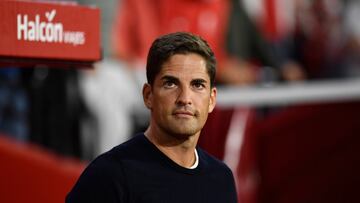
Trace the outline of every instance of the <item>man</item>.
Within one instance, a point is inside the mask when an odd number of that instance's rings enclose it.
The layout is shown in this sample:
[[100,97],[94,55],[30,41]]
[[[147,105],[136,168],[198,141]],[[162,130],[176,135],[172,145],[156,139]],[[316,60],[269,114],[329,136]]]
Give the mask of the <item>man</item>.
[[237,201],[233,176],[229,168],[196,146],[201,131],[207,119],[208,114],[215,108],[217,90],[214,86],[216,61],[213,53],[206,41],[197,36],[187,33],[179,32],[162,36],[154,41],[149,51],[147,63],[147,77],[148,83],[143,86],[143,95],[144,103],[151,112],[151,119],[149,127],[144,134],[140,134],[95,159],[85,170],[72,190],[67,197],[66,202],[139,202],[174,203],[179,202],[233,203]]

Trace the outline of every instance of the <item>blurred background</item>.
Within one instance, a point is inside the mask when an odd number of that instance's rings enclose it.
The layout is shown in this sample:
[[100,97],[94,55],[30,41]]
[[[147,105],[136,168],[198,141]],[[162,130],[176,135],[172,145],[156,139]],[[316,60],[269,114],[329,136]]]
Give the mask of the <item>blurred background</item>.
[[356,189],[360,183],[360,23],[360,0],[121,0],[77,0],[78,5],[93,5],[101,9],[101,39],[103,59],[93,65],[92,69],[41,67],[20,68],[15,67],[0,67],[0,202],[61,202],[87,164],[96,156],[127,140],[137,132],[142,132],[148,125],[149,113],[142,103],[141,88],[146,81],[145,66],[148,49],[156,36],[177,31],[186,31],[195,33],[207,40],[214,51],[218,62],[216,83],[219,90],[218,104],[202,132],[199,145],[229,165],[235,175],[239,203],[272,202],[360,202]]

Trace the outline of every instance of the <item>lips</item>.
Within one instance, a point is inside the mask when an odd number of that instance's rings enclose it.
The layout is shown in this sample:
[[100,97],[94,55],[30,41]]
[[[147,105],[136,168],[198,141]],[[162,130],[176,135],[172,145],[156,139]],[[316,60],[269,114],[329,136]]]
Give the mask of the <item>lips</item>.
[[173,112],[173,115],[181,117],[185,117],[194,116],[194,113],[190,112],[192,111],[181,110],[177,110]]

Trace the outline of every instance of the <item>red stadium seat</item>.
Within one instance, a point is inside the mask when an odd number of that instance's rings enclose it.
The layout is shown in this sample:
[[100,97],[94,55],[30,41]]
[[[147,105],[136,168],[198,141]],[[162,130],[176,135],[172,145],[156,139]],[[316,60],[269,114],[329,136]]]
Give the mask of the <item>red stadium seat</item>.
[[75,160],[59,157],[52,153],[34,145],[17,142],[3,135],[0,135],[0,202],[13,203],[58,203],[63,203],[65,196],[74,184],[78,177],[84,169],[85,164]]

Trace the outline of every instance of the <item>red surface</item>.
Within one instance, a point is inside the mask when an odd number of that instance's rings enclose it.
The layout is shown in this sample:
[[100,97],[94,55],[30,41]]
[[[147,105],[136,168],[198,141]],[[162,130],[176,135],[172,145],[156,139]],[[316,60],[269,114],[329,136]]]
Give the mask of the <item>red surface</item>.
[[279,203],[292,202],[359,202],[360,198],[357,193],[356,189],[360,183],[360,160],[359,156],[360,152],[360,103],[352,103],[348,103],[313,105],[290,108],[280,114],[268,119],[258,127],[256,135],[258,139],[257,148],[257,161],[261,176],[260,194],[261,202],[275,202]]
[[226,139],[225,140],[230,124],[231,118],[233,114],[233,109],[228,109],[224,110],[224,109],[215,108],[213,112],[209,116],[207,121],[201,133],[199,140],[199,145],[203,148],[208,152],[216,157],[221,160],[224,158],[224,151]]
[[70,190],[83,170],[85,165],[77,161],[68,159],[61,158],[36,146],[17,142],[8,138],[3,135],[0,135],[0,161],[1,165],[0,170],[0,202],[9,203],[51,203],[63,203],[65,196]]
[[[238,188],[239,198],[244,203],[264,202],[269,203],[295,203],[312,202],[317,203],[360,202],[360,197],[357,192],[360,182],[360,102],[345,102],[343,103],[320,104],[286,107],[264,119],[252,120],[245,133],[237,174],[240,187]],[[228,110],[217,109],[203,130],[201,139],[199,144],[208,151],[218,157],[223,159],[224,146],[231,115]]]
[[177,31],[185,31],[194,33],[199,35],[206,39],[214,52],[219,62],[225,55],[224,42],[228,16],[230,8],[230,4],[228,0],[202,1],[164,0],[123,0],[119,6],[113,32],[113,47],[116,55],[131,60],[142,60],[145,62],[149,49],[153,40],[160,35]]

